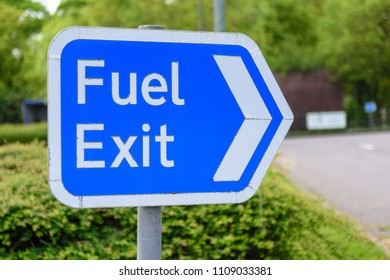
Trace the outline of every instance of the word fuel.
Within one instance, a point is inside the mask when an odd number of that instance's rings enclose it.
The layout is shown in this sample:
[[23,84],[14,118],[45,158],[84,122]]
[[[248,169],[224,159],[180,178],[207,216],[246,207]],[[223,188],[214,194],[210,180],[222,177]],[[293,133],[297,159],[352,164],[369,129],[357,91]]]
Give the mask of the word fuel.
[[[141,163],[135,159],[131,153],[131,148],[138,139],[142,137],[142,167],[150,167],[150,146],[151,136],[146,134],[141,137],[130,135],[125,141],[118,136],[111,136],[119,150],[119,152],[109,167],[117,169],[124,160],[133,168],[139,167]],[[103,142],[86,142],[84,136],[86,131],[104,131],[104,124],[90,123],[92,124],[76,124],[76,130],[77,136],[76,140],[77,158],[77,168],[105,168],[107,163],[103,160],[85,160],[85,150],[90,149],[103,149]],[[168,93],[169,89],[165,78],[161,75],[157,73],[152,73],[143,78],[141,86],[141,95],[147,104],[154,106],[161,106],[167,101],[163,93]],[[103,86],[104,82],[102,78],[90,78],[86,77],[86,67],[104,67],[106,61],[102,60],[78,60],[77,67],[78,72],[77,79],[77,103],[81,105],[86,104],[88,98],[86,88],[88,86]],[[139,97],[137,90],[137,73],[130,73],[130,91],[127,97],[121,97],[119,93],[119,72],[112,72],[111,75],[112,84],[111,91],[113,101],[120,106],[132,105],[136,105]],[[155,136],[153,140],[160,145],[160,164],[165,168],[174,167],[174,160],[168,158],[168,143],[174,143],[174,135],[168,135],[168,126],[165,124],[160,126],[160,134]],[[185,105],[185,100],[179,97],[179,62],[172,62],[171,67],[171,102],[179,107]],[[142,125],[143,132],[148,133],[150,130],[150,125],[146,123]],[[156,93],[160,93],[159,97],[155,97]],[[158,82],[159,86],[155,86],[156,82]],[[154,96],[150,95],[154,92]]]

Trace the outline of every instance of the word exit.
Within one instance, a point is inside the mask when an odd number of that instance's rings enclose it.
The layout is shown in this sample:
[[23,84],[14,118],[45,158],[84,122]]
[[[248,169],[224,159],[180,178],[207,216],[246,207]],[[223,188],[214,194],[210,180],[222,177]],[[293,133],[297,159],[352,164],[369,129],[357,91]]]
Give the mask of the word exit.
[[[85,160],[85,151],[88,149],[103,149],[103,142],[85,142],[85,133],[95,131],[104,131],[104,124],[77,124],[77,168],[105,168],[107,163],[103,160]],[[117,168],[121,165],[123,161],[126,161],[129,166],[134,168],[139,166],[138,162],[133,158],[131,151],[132,146],[138,138],[138,136],[129,136],[125,141],[118,136],[112,136],[112,139],[118,147],[119,152],[110,166],[112,168]],[[169,160],[167,155],[168,153],[168,142],[174,142],[174,136],[167,135],[167,125],[162,125],[160,128],[160,135],[154,136],[154,141],[160,144],[160,162],[163,167],[174,167],[174,160]],[[150,167],[150,135],[142,135],[142,167]],[[142,129],[146,133],[150,131],[150,124],[143,124]]]

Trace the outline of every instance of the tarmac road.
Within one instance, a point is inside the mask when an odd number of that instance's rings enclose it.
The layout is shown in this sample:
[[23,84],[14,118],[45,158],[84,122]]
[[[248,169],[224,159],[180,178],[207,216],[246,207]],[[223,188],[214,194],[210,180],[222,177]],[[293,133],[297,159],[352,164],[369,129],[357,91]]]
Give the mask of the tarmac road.
[[284,169],[287,176],[299,186],[326,199],[328,203],[340,211],[351,216],[355,220],[359,222],[374,233],[390,235],[390,132],[373,132],[369,133],[343,134],[338,135],[295,137],[286,138],[279,151],[279,156],[273,161],[276,165]]

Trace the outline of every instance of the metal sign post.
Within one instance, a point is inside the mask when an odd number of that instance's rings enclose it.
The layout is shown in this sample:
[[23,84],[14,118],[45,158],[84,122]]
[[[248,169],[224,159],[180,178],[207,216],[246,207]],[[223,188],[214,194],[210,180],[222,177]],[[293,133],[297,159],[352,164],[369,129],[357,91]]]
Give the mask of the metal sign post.
[[[156,206],[154,207],[138,207],[137,220],[137,260],[161,260],[162,233],[162,206]],[[141,25],[138,29],[164,29],[164,26],[158,25]]]
[[372,127],[375,125],[374,116],[375,111],[376,113],[377,107],[376,103],[372,101],[369,101],[364,103],[364,107],[365,111],[368,115],[369,121],[369,126]]
[[162,207],[138,207],[137,224],[137,260],[161,260],[162,229]]
[[214,30],[218,32],[224,32],[225,30],[225,0],[215,0],[213,1],[214,19]]

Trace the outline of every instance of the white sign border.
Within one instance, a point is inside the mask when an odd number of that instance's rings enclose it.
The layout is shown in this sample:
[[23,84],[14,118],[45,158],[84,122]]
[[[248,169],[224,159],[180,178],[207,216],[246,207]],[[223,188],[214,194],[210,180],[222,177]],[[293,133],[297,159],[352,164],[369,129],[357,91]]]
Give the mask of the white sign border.
[[[116,28],[88,27],[70,27],[60,31],[50,44],[48,51],[48,134],[49,172],[49,185],[54,196],[64,204],[74,208],[134,207],[141,206],[162,206],[240,203],[254,196],[278,149],[293,122],[293,115],[282,93],[257,44],[246,35],[238,33],[229,33],[159,30],[147,30]],[[218,192],[196,193],[164,194],[125,195],[87,196],[75,196],[68,192],[62,183],[61,148],[61,82],[60,63],[62,51],[68,43],[80,39],[155,42],[237,45],[241,46],[248,50],[251,55],[271,93],[283,117],[282,121],[252,178],[248,186],[240,192]]]

